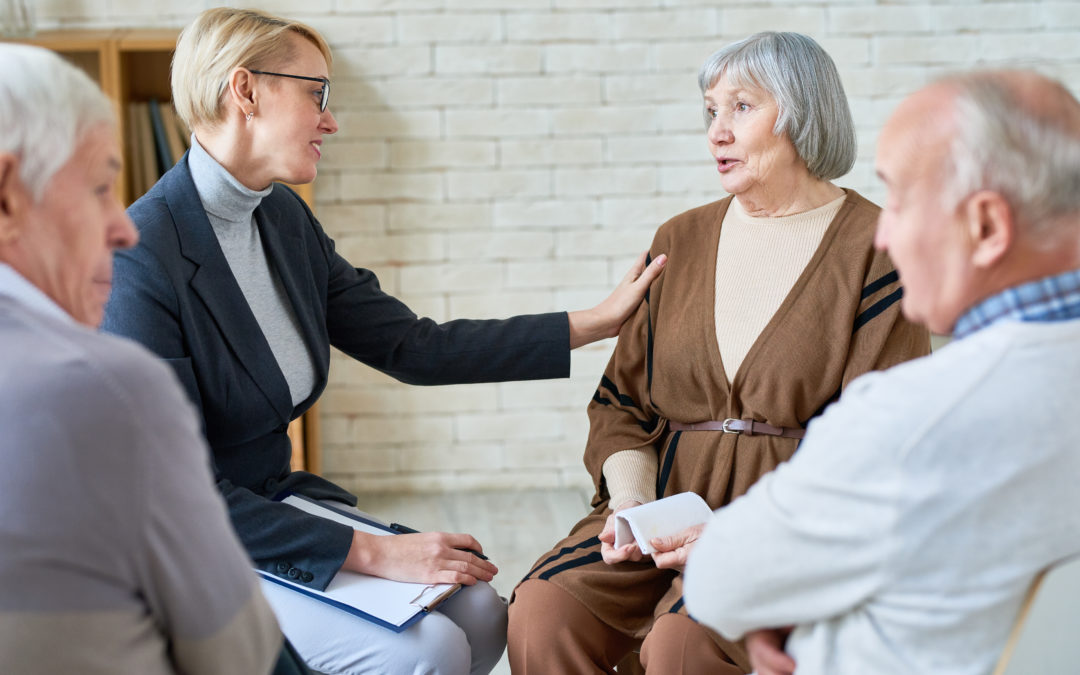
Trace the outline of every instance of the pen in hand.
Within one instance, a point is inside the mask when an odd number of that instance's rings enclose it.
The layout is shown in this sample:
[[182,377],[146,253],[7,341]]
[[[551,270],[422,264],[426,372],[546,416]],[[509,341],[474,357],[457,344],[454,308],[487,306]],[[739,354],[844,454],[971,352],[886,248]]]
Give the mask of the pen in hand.
[[[419,531],[399,523],[390,523],[389,528],[401,534],[418,534]],[[483,560],[488,560],[487,556],[480,552],[469,548],[462,549],[458,549],[472,554]]]

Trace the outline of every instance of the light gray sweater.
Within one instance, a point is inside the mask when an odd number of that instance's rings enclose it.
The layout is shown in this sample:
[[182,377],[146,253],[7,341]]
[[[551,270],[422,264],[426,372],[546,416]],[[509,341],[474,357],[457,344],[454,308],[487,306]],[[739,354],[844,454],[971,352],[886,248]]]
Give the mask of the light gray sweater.
[[193,181],[216,237],[234,276],[253,313],[288,384],[294,406],[306,399],[314,389],[315,367],[311,354],[303,340],[294,310],[277,272],[270,264],[264,250],[254,212],[262,200],[274,187],[255,192],[244,186],[202,148],[193,135],[188,160]]
[[685,575],[685,600],[691,615],[732,639],[757,628],[798,625],[786,644],[800,675],[892,674],[981,675],[991,672],[1027,589],[1040,569],[1080,551],[1080,441],[1080,320],[1047,323],[1001,321],[925,357],[851,382],[840,400],[814,421],[794,458],[760,480],[746,495],[716,513],[692,551]]
[[144,675],[267,673],[277,657],[282,643],[281,631],[231,525],[223,499],[215,488],[197,416],[169,366],[137,344],[78,325],[41,291],[0,262],[0,463],[5,468],[0,474],[0,672],[21,674]]

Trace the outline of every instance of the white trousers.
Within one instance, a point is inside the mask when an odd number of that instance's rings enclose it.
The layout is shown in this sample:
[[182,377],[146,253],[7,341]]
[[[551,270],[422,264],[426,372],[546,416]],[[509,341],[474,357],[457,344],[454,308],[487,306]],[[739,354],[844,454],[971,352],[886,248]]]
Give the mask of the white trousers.
[[[487,675],[497,664],[506,646],[507,604],[488,583],[479,582],[472,587],[464,587],[436,610],[399,634],[260,577],[261,588],[277,617],[283,631],[310,668],[329,675],[385,674],[396,675]],[[333,502],[333,507],[348,509],[344,504]],[[369,519],[373,516],[357,511]]]

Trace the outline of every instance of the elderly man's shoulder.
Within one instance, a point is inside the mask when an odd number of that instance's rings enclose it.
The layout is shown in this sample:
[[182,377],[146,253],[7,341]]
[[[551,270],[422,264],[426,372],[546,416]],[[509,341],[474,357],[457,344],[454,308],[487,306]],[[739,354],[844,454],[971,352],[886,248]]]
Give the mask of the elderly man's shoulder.
[[144,348],[129,340],[97,332],[80,325],[40,314],[21,308],[3,307],[5,328],[0,343],[0,361],[11,396],[5,396],[4,410],[16,420],[20,411],[52,411],[61,420],[67,412],[92,410],[102,417],[115,419],[138,415],[163,405],[174,407],[185,402],[172,371]]
[[875,434],[896,447],[918,442],[932,429],[971,417],[994,420],[993,424],[980,423],[982,429],[998,424],[994,411],[1009,412],[1000,416],[1003,421],[1020,411],[1043,406],[1048,398],[1066,396],[1062,389],[1080,363],[1080,352],[1073,347],[1080,338],[1080,322],[1040,323],[1002,322],[938,349],[932,355],[906,362],[884,371],[867,373],[850,383],[841,396],[838,412],[851,423],[873,429]]
[[891,399],[895,402],[905,400],[911,405],[937,406],[939,399],[955,395],[955,390],[968,387],[991,372],[1001,353],[1008,348],[1007,343],[997,340],[968,340],[948,344],[929,355],[904,362],[882,371],[871,371],[852,381],[844,391],[842,399],[864,398],[873,406]]

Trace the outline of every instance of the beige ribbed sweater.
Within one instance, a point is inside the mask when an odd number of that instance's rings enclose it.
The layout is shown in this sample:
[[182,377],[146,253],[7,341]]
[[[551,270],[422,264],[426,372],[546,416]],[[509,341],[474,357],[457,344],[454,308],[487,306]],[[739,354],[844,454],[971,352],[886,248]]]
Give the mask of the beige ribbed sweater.
[[[818,247],[825,232],[846,199],[842,196],[820,207],[803,213],[779,217],[754,217],[747,214],[737,199],[733,199],[721,225],[715,274],[714,315],[717,341],[727,380],[731,381],[753,343],[780,306]],[[615,508],[630,500],[645,503],[655,500],[655,479],[658,461],[654,448],[638,448],[615,453],[604,462],[602,470],[611,499],[609,503]]]

